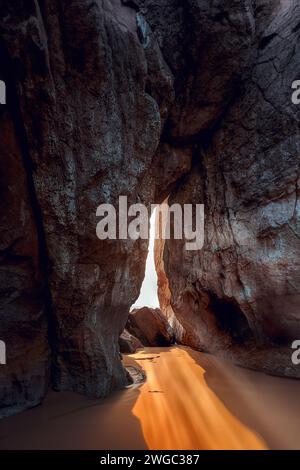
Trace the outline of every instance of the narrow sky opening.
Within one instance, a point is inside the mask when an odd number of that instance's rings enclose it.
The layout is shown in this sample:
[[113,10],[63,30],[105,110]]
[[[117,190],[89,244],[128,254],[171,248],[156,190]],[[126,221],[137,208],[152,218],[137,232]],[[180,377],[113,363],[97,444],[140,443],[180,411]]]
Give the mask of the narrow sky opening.
[[153,308],[159,308],[159,303],[157,291],[157,275],[155,267],[154,255],[155,233],[155,221],[156,213],[157,209],[154,209],[150,219],[150,234],[148,253],[146,263],[145,276],[142,285],[139,297],[136,302],[132,305],[131,310],[137,308],[141,308],[146,306]]

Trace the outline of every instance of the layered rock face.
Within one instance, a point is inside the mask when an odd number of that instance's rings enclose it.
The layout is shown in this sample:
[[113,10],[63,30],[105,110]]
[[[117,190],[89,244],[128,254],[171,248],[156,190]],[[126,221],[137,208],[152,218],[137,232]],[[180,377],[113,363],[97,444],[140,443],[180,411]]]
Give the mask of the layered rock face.
[[268,361],[263,354],[252,361],[248,351],[276,343],[285,344],[299,334],[299,208],[297,200],[299,167],[299,108],[291,103],[291,84],[297,77],[299,65],[299,7],[296,1],[236,0],[231,1],[163,0],[60,0],[0,0],[0,78],[7,83],[8,105],[1,105],[1,269],[0,338],[7,344],[7,365],[0,367],[0,416],[41,402],[49,384],[59,390],[72,390],[95,396],[103,396],[128,382],[119,357],[118,339],[125,326],[130,306],[136,301],[143,278],[147,248],[147,240],[99,240],[96,236],[96,209],[102,202],[117,205],[119,195],[128,196],[128,204],[161,202],[169,195],[169,202],[205,203],[205,247],[200,252],[186,252],[180,239],[159,247],[161,278],[168,288],[166,298],[162,295],[162,308],[174,313],[186,343],[231,357],[240,363],[292,375],[299,374],[279,347]]
[[[172,192],[168,202],[205,204],[205,241],[203,250],[186,252],[184,241],[173,240],[165,242],[161,279],[168,278],[170,305],[184,329],[184,343],[231,358],[237,363],[281,374],[299,376],[299,370],[291,364],[291,342],[300,337],[300,311],[299,174],[299,134],[300,108],[292,103],[292,84],[299,72],[299,31],[300,9],[296,2],[273,2],[273,9],[261,2],[253,13],[252,52],[249,56],[249,69],[239,82],[230,104],[209,134],[199,138],[195,154],[193,170],[180,187]],[[161,241],[157,247],[157,263],[161,265]],[[234,13],[227,20],[237,18]],[[203,82],[204,89],[211,84]]]

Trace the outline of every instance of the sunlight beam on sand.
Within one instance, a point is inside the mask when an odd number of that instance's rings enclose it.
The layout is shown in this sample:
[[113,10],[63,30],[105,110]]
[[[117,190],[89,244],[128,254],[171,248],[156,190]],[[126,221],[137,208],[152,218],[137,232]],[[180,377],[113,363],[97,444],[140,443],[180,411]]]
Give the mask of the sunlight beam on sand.
[[132,356],[147,373],[147,381],[141,388],[139,397],[131,412],[139,419],[145,440],[150,449],[172,450],[207,449],[230,449],[234,450],[251,449],[266,449],[266,445],[260,437],[236,418],[208,386],[204,378],[205,370],[193,360],[190,354],[183,348],[171,348],[159,353],[159,357],[155,354],[155,350],[151,350],[151,356],[141,352]]

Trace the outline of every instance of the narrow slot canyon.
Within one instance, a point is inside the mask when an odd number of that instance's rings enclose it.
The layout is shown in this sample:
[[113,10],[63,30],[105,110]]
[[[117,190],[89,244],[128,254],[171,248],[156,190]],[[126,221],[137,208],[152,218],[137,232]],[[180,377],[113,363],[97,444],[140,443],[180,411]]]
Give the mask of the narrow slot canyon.
[[0,450],[76,450],[253,450],[300,449],[299,423],[300,419],[300,203],[300,79],[300,6],[297,0],[186,1],[166,0],[0,1],[0,88],[0,165]]
[[145,268],[145,274],[141,288],[139,296],[136,302],[132,305],[130,309],[131,311],[135,309],[145,307],[156,308],[160,307],[158,296],[157,287],[157,276],[155,264],[155,255],[154,251],[156,234],[155,236],[156,226],[156,221],[157,211],[155,208],[152,213],[150,218],[149,237],[149,243],[147,256]]

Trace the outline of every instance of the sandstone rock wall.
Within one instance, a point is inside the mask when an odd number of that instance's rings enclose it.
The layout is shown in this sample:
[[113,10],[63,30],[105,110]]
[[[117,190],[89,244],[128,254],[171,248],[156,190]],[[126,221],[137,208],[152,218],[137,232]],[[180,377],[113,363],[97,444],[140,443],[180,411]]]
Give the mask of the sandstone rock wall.
[[[257,2],[250,24],[254,24],[249,69],[241,78],[232,100],[221,119],[216,121],[210,135],[198,136],[193,168],[189,176],[170,196],[169,203],[205,203],[205,247],[197,252],[185,252],[184,242],[176,241],[165,242],[164,268],[171,293],[170,305],[186,332],[185,342],[195,347],[229,357],[238,363],[277,373],[299,376],[299,370],[291,364],[291,342],[300,336],[300,302],[299,185],[300,142],[299,135],[300,109],[292,103],[292,84],[299,72],[299,30],[300,8],[297,2],[274,2],[273,9],[264,2]],[[236,18],[234,13],[227,18],[230,24]],[[195,90],[190,86],[189,95]]]
[[[1,294],[0,299],[0,339],[6,343],[6,365],[0,365],[0,415],[5,415],[18,411],[25,406],[38,404],[46,392],[49,372],[49,350],[47,338],[47,297],[42,270],[40,252],[40,238],[39,213],[30,173],[30,167],[27,158],[22,125],[17,108],[13,106],[14,113],[1,105],[0,114],[0,159],[1,163],[0,186],[1,190],[0,205],[1,222],[0,275]],[[9,100],[12,91],[10,87],[7,91]],[[6,81],[6,73],[1,78]]]
[[[0,0],[1,49],[7,60],[1,63],[1,72],[12,91],[1,122],[1,161],[5,198],[2,204],[2,225],[4,229],[2,274],[3,305],[1,313],[1,337],[7,342],[8,362],[0,371],[4,385],[1,389],[0,402],[5,411],[6,405],[18,403],[19,408],[38,403],[47,389],[49,360],[47,350],[51,349],[51,385],[60,390],[72,390],[96,396],[103,396],[128,382],[119,358],[118,338],[125,325],[130,306],[137,298],[143,277],[147,248],[147,241],[99,241],[96,236],[96,209],[102,202],[117,204],[119,195],[127,195],[129,204],[133,202],[153,203],[157,197],[156,179],[159,157],[154,158],[169,106],[174,98],[173,77],[148,26],[143,24],[143,17],[137,21],[135,8],[124,6],[120,1],[8,1]],[[168,172],[168,154],[163,164],[167,180],[166,187],[174,182],[181,170],[187,171],[189,166],[177,164]],[[18,120],[22,130],[22,150],[18,149],[19,129],[15,130],[11,121]],[[37,209],[34,213],[28,189],[28,182]],[[162,176],[158,185],[164,192]],[[22,159],[22,152],[27,156],[26,165]]]

